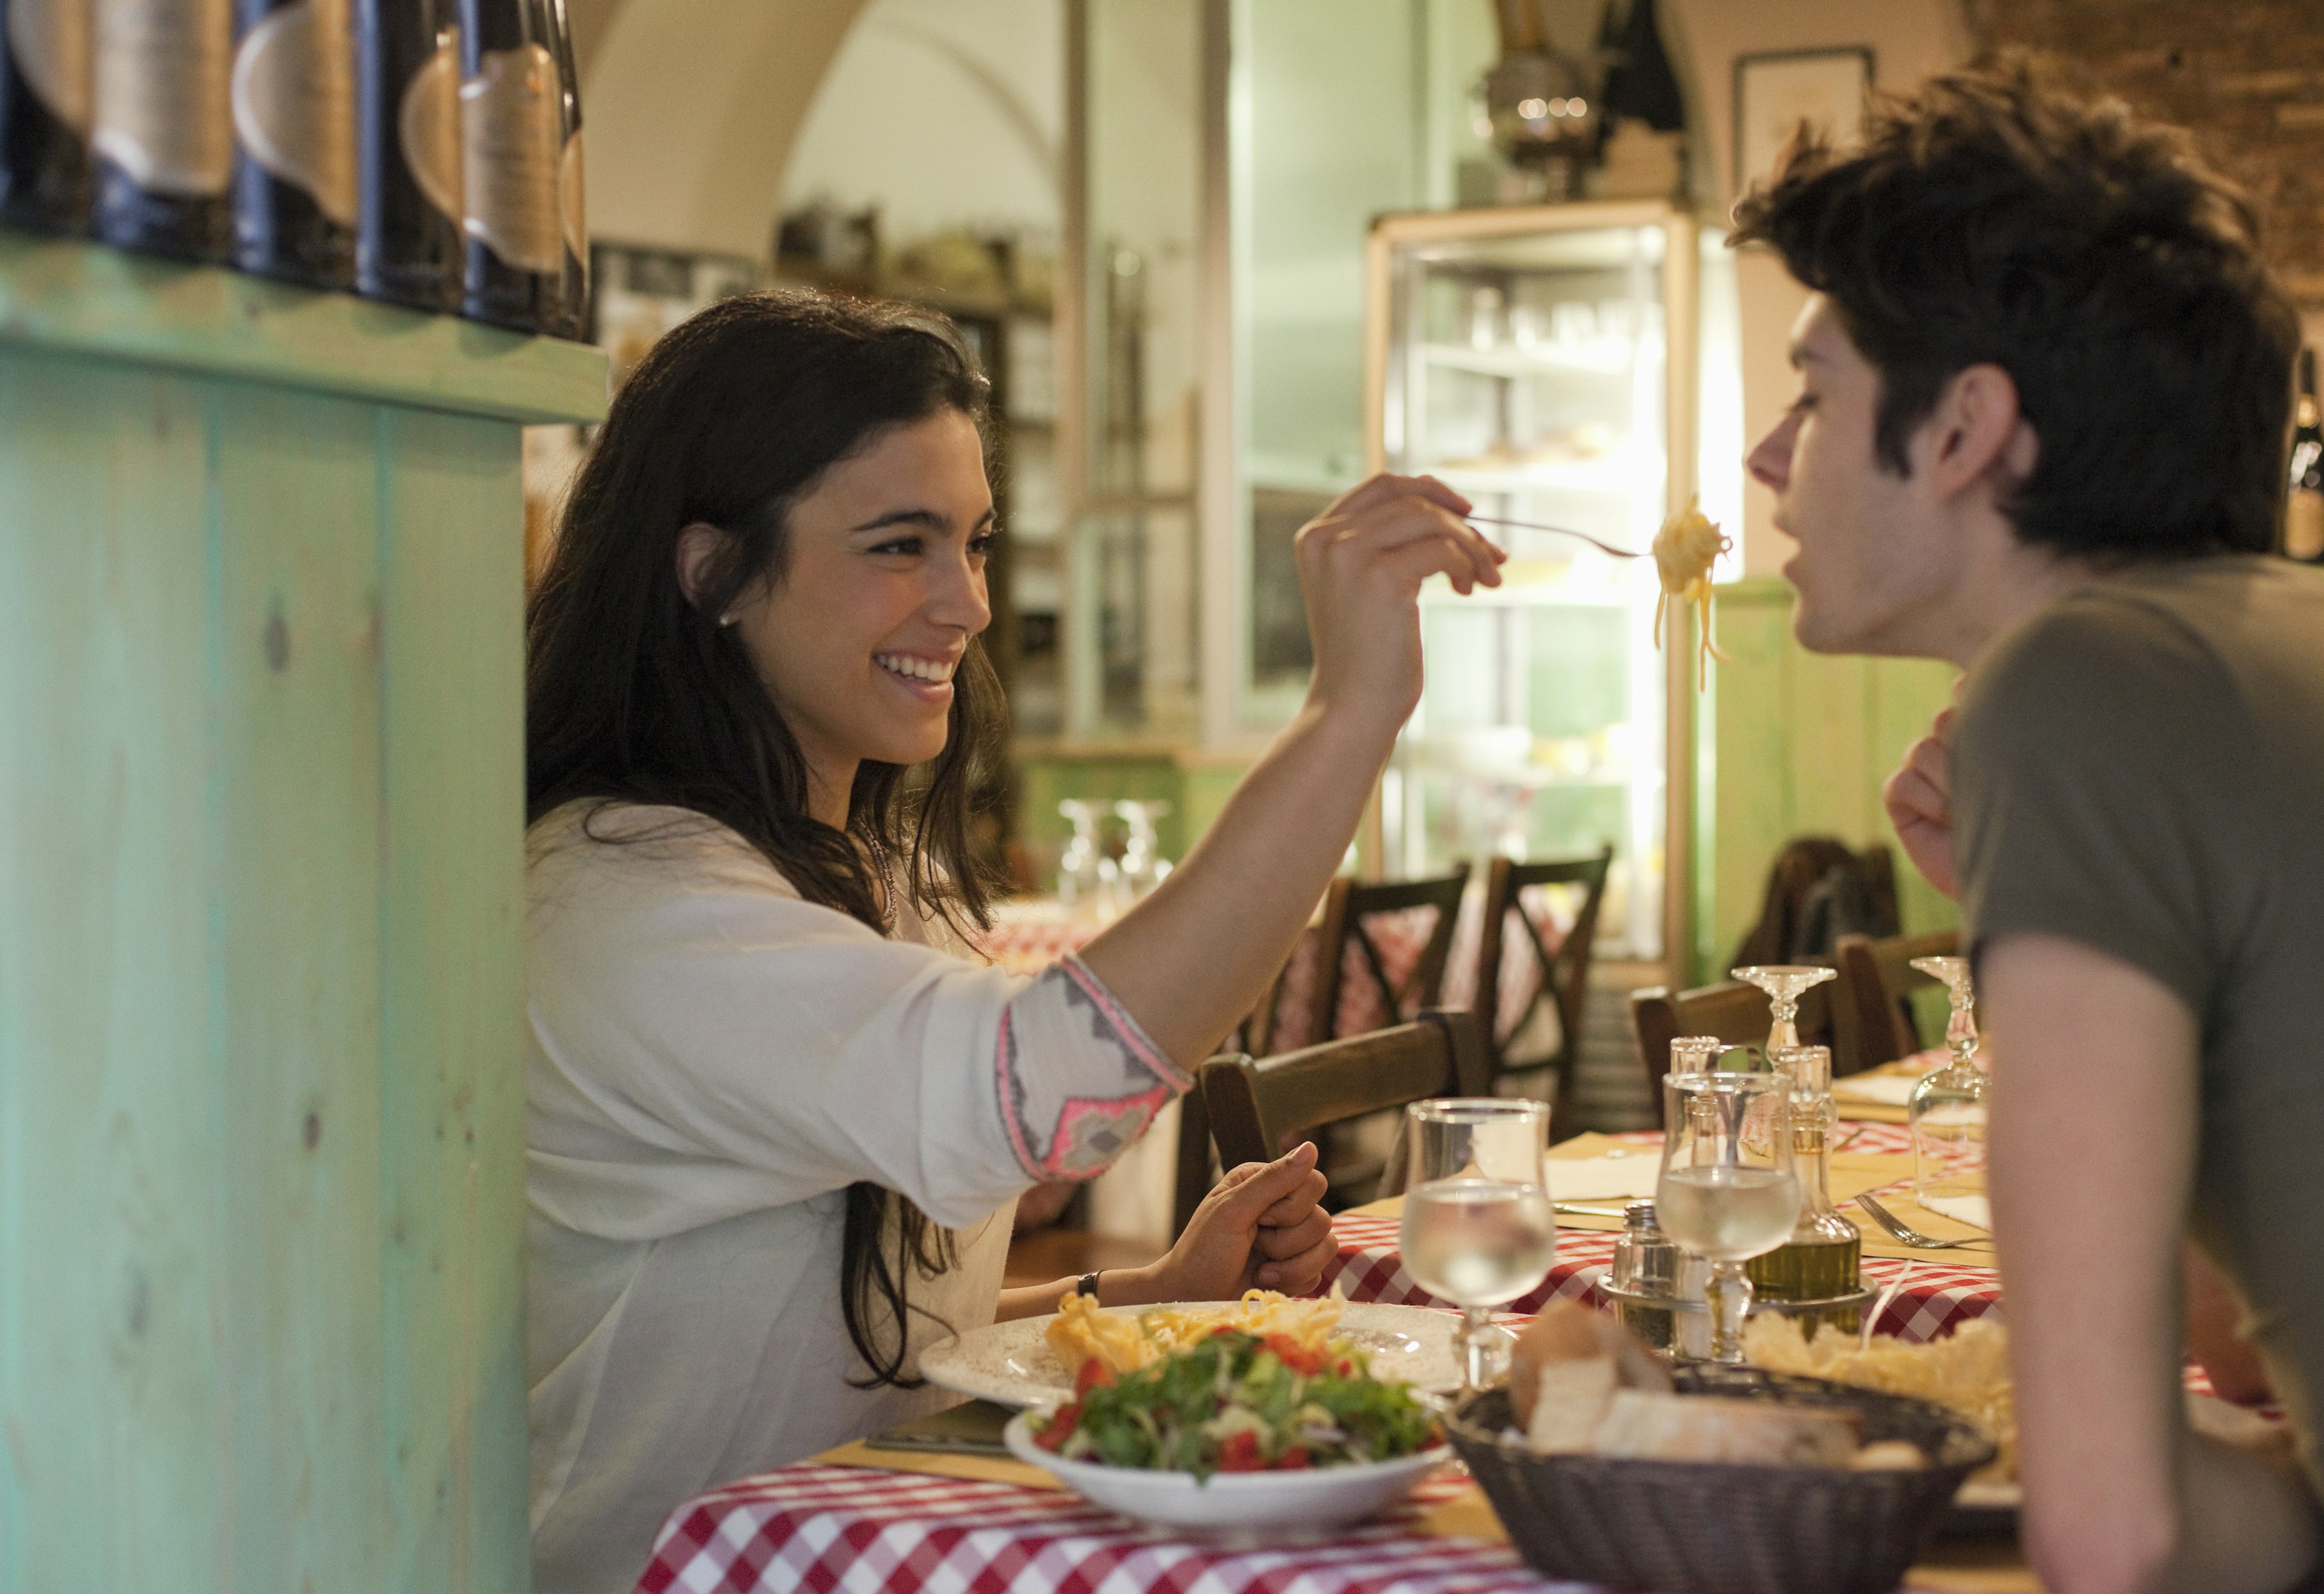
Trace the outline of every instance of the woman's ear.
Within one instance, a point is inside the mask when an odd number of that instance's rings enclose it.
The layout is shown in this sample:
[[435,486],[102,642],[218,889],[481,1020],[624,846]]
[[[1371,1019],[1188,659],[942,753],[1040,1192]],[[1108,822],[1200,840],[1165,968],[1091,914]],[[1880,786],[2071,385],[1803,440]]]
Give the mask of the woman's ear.
[[706,523],[694,522],[682,528],[677,540],[675,553],[677,580],[688,603],[700,607],[717,559],[726,550],[727,533]]

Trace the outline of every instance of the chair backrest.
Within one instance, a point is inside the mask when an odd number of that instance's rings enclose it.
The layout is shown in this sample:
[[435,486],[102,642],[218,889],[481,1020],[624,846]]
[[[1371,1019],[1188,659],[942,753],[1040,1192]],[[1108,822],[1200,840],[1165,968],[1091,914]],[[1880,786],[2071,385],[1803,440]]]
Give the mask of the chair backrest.
[[1408,1023],[1263,1059],[1238,1053],[1212,1057],[1201,1068],[1200,1089],[1222,1167],[1270,1159],[1323,1126],[1436,1097],[1473,1097],[1489,1094],[1489,1063],[1473,1016],[1463,1010],[1430,1009]]
[[[1474,1009],[1498,1072],[1507,1070],[1506,1043],[1522,1033],[1539,1004],[1553,1003],[1559,1022],[1560,1047],[1554,1058],[1541,1060],[1558,1068],[1556,1117],[1564,1118],[1571,1103],[1591,959],[1612,853],[1610,845],[1590,857],[1522,863],[1497,857],[1487,867]],[[1578,885],[1583,893],[1572,923],[1553,952],[1521,898],[1529,887]],[[1528,943],[1539,980],[1512,996],[1505,1013],[1500,984],[1513,933]]]
[[[1380,1025],[1392,1025],[1438,1002],[1467,878],[1465,867],[1446,876],[1400,882],[1360,883],[1342,877],[1332,882],[1315,933],[1317,959],[1305,1038],[1312,1043],[1341,1036],[1339,1015],[1345,963],[1356,961],[1360,977],[1378,997]],[[1435,910],[1428,932],[1400,983],[1393,972],[1403,958],[1384,952],[1382,929],[1372,922],[1382,916],[1417,908]]]
[[1833,999],[1833,1074],[1856,1073],[1906,1056],[1921,1049],[1922,1043],[1906,999],[1912,990],[1939,982],[1909,966],[1914,958],[1958,955],[1959,931],[1950,930],[1907,937],[1841,936],[1835,945],[1835,959],[1839,972]]
[[1729,966],[1787,963],[1830,959],[1838,934],[1853,932],[1891,937],[1901,931],[1894,880],[1893,855],[1884,843],[1858,853],[1835,838],[1797,837],[1783,845],[1771,867],[1757,922],[1746,934]]
[[[1764,1045],[1773,1021],[1770,999],[1758,987],[1729,981],[1675,993],[1660,987],[1642,988],[1632,993],[1632,1010],[1649,1089],[1657,1116],[1663,1109],[1662,1081],[1668,1070],[1670,1042],[1680,1035],[1713,1035],[1732,1045]],[[1801,998],[1795,1024],[1803,1043],[1831,1045],[1832,1038],[1831,981],[1810,988]]]

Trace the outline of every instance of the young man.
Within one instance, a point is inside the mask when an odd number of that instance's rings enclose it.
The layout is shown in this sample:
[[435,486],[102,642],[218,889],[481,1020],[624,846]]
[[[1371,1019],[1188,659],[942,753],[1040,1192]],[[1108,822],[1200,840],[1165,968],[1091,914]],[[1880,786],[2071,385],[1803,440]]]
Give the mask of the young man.
[[[1994,1065],[1990,1182],[2013,1340],[2029,1553],[2052,1592],[2283,1589],[2317,1560],[2318,1401],[2324,1390],[2324,577],[2273,557],[2297,318],[2257,255],[2249,204],[2200,165],[2185,136],[2048,95],[2015,70],[1950,76],[1876,112],[1860,153],[1805,149],[1738,209],[1738,239],[1771,245],[1812,295],[1794,332],[1800,396],[1748,459],[1794,539],[1795,634],[1812,650],[1945,658],[1968,672],[1960,703],[1890,783],[1890,808],[1914,861],[1961,901]],[[2294,1424],[2299,1466],[2190,1432],[2181,1399],[2181,1237],[2190,1235],[2249,1303],[2247,1330]]]

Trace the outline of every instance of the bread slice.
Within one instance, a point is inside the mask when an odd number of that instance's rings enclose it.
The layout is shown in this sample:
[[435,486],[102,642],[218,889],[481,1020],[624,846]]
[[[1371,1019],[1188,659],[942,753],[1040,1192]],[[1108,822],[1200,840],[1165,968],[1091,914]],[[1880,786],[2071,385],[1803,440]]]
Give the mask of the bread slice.
[[1591,1448],[1600,1455],[1682,1461],[1847,1468],[1858,1448],[1858,1424],[1852,1413],[1711,1396],[1685,1396],[1646,1390],[1622,1389],[1616,1391],[1592,1438]]
[[1514,1348],[1509,1384],[1513,1414],[1526,1418],[1538,1405],[1537,1381],[1544,1368],[1560,1362],[1606,1359],[1614,1362],[1618,1386],[1666,1390],[1671,1386],[1667,1372],[1645,1347],[1618,1323],[1594,1311],[1572,1302],[1552,1304],[1518,1335]]
[[1618,1364],[1612,1356],[1599,1356],[1587,1358],[1554,1361],[1541,1366],[1535,1382],[1536,1390],[1526,1431],[1530,1449],[1542,1455],[1586,1451],[1618,1388]]

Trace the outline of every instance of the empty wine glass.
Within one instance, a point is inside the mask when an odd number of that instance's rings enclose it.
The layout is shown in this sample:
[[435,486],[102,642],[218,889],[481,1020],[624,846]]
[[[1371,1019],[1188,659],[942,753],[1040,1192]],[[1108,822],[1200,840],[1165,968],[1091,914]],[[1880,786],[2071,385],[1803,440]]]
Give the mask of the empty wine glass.
[[1172,804],[1166,801],[1122,801],[1112,804],[1114,813],[1128,825],[1128,839],[1120,867],[1124,891],[1134,900],[1144,895],[1167,876],[1172,865],[1159,857],[1157,821],[1172,811]]
[[1407,1107],[1408,1180],[1403,1203],[1399,1245],[1404,1269],[1425,1291],[1462,1309],[1462,1320],[1454,1339],[1465,1395],[1489,1386],[1507,1373],[1512,1337],[1490,1322],[1489,1308],[1517,1299],[1544,1283],[1555,1259],[1555,1228],[1545,1169],[1549,1109],[1539,1101],[1491,1098],[1456,1098],[1421,1101]]
[[1091,906],[1097,901],[1102,883],[1102,865],[1105,862],[1100,847],[1099,824],[1105,805],[1093,801],[1066,800],[1059,802],[1058,813],[1072,824],[1074,834],[1059,863],[1058,896],[1067,905]]
[[1969,964],[1961,957],[1928,957],[1912,959],[1910,966],[1947,986],[1950,1002],[1945,1037],[1950,1056],[1947,1064],[1915,1081],[1906,1110],[1915,1157],[1915,1195],[1923,1202],[1983,1195],[1988,1080],[1972,1061],[1978,1043]]
[[1770,996],[1773,1021],[1766,1046],[1768,1052],[1801,1044],[1795,1024],[1799,996],[1814,986],[1837,978],[1837,969],[1830,967],[1789,965],[1745,966],[1729,970],[1731,977],[1759,987]]
[[1665,1081],[1666,1130],[1656,1200],[1658,1220],[1675,1245],[1711,1264],[1705,1295],[1711,1320],[1711,1358],[1737,1364],[1742,1360],[1741,1332],[1753,1294],[1743,1264],[1782,1245],[1792,1234],[1803,1202],[1788,1128],[1790,1080],[1775,1072],[1718,1072],[1666,1075]]

